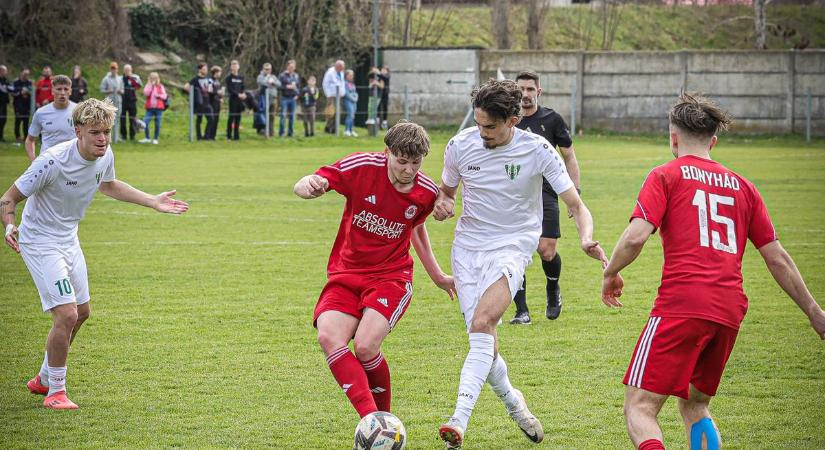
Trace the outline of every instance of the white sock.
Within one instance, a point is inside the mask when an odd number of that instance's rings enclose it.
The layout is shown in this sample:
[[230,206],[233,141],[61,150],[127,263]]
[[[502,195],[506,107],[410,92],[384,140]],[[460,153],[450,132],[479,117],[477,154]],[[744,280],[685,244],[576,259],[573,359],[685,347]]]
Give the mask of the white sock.
[[54,367],[48,366],[48,373],[50,382],[48,395],[51,395],[57,392],[61,391],[65,391],[65,387],[67,368],[66,366],[60,367]]
[[501,399],[508,411],[512,411],[519,406],[519,403],[509,379],[507,366],[500,353],[493,362],[487,381],[497,396]]
[[456,407],[453,417],[457,419],[466,431],[470,416],[489,373],[493,360],[495,340],[492,335],[484,333],[469,333],[469,340],[470,348],[461,372]]
[[43,352],[45,353],[43,362],[42,363],[39,374],[41,382],[41,384],[47,387],[49,386],[48,365],[48,356],[47,352]]

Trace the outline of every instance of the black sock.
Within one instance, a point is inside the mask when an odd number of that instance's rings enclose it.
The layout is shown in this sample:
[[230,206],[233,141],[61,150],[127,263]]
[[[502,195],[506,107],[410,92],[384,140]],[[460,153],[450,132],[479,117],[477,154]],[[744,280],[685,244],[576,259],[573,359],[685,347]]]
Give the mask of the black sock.
[[526,301],[526,275],[520,288],[517,292],[513,300],[516,306],[516,314],[527,313],[529,312]]
[[558,281],[561,271],[562,263],[560,255],[557,252],[555,256],[551,261],[542,260],[542,267],[546,277],[546,292],[548,300],[550,299],[554,299],[558,288]]

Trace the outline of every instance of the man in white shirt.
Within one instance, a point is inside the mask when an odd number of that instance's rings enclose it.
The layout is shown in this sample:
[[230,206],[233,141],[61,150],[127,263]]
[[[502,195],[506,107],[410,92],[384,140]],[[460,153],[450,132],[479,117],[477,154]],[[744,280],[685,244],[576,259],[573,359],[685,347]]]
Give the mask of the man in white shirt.
[[70,101],[72,83],[70,78],[64,75],[58,75],[53,78],[52,89],[54,101],[36,110],[32,119],[25,142],[25,147],[29,161],[34,161],[37,137],[41,136],[41,146],[40,153],[44,152],[56,144],[76,138],[75,128],[72,119],[72,113],[77,104]]
[[[43,311],[51,312],[53,324],[47,339],[46,352],[39,374],[26,384],[31,393],[46,395],[43,406],[54,409],[77,409],[77,405],[67,398],[65,385],[67,355],[70,344],[83,323],[90,315],[88,282],[86,262],[77,237],[78,225],[97,190],[114,199],[152,208],[160,212],[180,214],[188,210],[188,203],[173,199],[174,190],[153,196],[139,190],[115,178],[114,157],[110,147],[110,134],[118,109],[108,100],[89,99],[77,105],[72,116],[77,138],[56,145],[41,153],[0,199],[0,217],[5,228],[5,243],[23,257],[40,295]],[[15,225],[16,205],[27,198],[19,230]]]
[[511,386],[505,361],[497,352],[496,328],[522,282],[524,272],[537,246],[541,231],[542,205],[541,200],[542,176],[548,181],[574,216],[583,252],[606,265],[607,259],[599,243],[592,239],[593,225],[591,214],[579,197],[562,161],[555,152],[548,151],[550,143],[541,136],[518,129],[522,93],[516,83],[510,80],[497,81],[492,79],[473,91],[472,97],[476,127],[464,130],[450,140],[446,150],[439,196],[432,215],[439,221],[452,217],[458,185],[462,182],[463,212],[456,226],[452,252],[452,260],[456,289],[469,336],[470,348],[461,373],[455,412],[438,431],[448,448],[460,448],[469,419],[484,383],[489,383],[527,438],[540,443],[544,435],[541,423],[528,409],[522,393]]
[[325,115],[326,119],[325,132],[331,134],[336,133],[335,114],[336,107],[340,108],[339,99],[344,97],[345,93],[344,73],[345,67],[345,63],[341,60],[337,60],[334,65],[327,70],[323,78],[322,87],[326,100]]

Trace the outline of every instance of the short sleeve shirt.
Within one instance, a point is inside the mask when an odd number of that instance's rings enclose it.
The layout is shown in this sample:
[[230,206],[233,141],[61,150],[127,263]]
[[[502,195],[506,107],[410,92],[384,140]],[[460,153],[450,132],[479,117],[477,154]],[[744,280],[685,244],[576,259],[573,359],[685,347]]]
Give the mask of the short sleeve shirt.
[[[549,143],[554,152],[557,146],[563,148],[570,148],[573,144],[568,126],[560,114],[550,108],[539,106],[537,110],[533,115],[523,117],[516,126],[523,130],[537,134],[545,138]],[[550,193],[554,193],[549,183],[545,181],[543,184],[543,191]]]
[[462,213],[456,226],[454,245],[470,250],[493,250],[505,247],[514,247],[528,255],[533,253],[537,247],[541,231],[542,208],[541,197],[542,177],[548,181],[555,192],[562,193],[574,187],[562,160],[556,152],[550,150],[550,142],[538,135],[515,128],[511,142],[505,146],[489,149],[485,147],[477,126],[464,130],[450,140],[446,148],[442,181],[447,186],[456,187],[462,181]]
[[36,110],[34,114],[28,130],[28,134],[34,137],[41,136],[41,147],[40,152],[42,153],[57,144],[71,140],[77,137],[72,117],[76,104],[70,101],[67,107],[63,109],[58,109],[54,107],[54,102]]
[[346,197],[345,207],[337,236],[332,248],[327,269],[328,275],[347,274],[361,274],[367,276],[405,281],[412,281],[413,261],[409,253],[412,229],[423,223],[432,211],[438,191],[435,183],[420,170],[415,178],[412,190],[406,193],[399,192],[388,179],[387,156],[383,153],[355,153],[327,166],[318,169],[315,173],[329,180],[329,188]]
[[713,321],[737,329],[747,312],[748,302],[742,286],[741,264],[747,239],[758,249],[778,238],[759,192],[749,181],[714,161],[693,156],[683,156],[650,172],[644,182],[631,217],[644,219],[660,230],[664,254],[662,280],[651,315],[667,317],[698,318]]
[[21,244],[30,244],[41,245],[70,243],[76,241],[78,225],[101,183],[115,180],[114,159],[113,151],[109,147],[105,155],[93,161],[88,161],[81,157],[77,145],[77,138],[52,147],[38,156],[24,173],[15,181],[15,185],[21,193],[27,197],[19,230]]

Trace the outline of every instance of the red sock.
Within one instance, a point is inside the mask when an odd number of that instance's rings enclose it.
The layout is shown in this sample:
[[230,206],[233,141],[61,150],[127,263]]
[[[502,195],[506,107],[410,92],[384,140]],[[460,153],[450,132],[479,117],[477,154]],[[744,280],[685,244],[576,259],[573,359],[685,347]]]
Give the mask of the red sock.
[[650,439],[643,442],[639,445],[638,450],[665,450],[663,443],[657,439]]
[[378,410],[369,387],[369,383],[364,370],[358,360],[350,351],[348,347],[343,347],[330,354],[327,358],[327,363],[334,377],[343,390],[358,413],[361,418]]
[[390,412],[391,404],[391,388],[390,371],[387,363],[382,354],[380,352],[376,357],[368,361],[360,361],[368,378],[370,389],[377,407],[379,411]]

